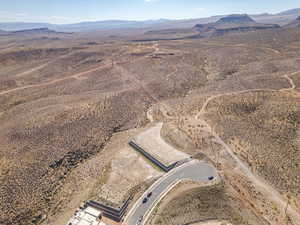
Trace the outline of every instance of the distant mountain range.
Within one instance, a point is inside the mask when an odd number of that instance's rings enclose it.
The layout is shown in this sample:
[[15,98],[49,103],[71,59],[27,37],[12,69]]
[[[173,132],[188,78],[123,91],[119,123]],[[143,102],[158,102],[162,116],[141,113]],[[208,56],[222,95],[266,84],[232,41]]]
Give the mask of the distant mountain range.
[[99,30],[123,29],[128,28],[143,28],[151,26],[169,22],[171,20],[163,19],[158,20],[136,21],[128,21],[116,20],[104,21],[88,22],[84,22],[73,24],[63,24],[63,25],[44,23],[26,23],[22,22],[18,23],[19,22],[13,23],[0,23],[0,30],[10,31],[25,30],[31,29],[46,28],[57,31],[72,32],[79,32]]
[[199,32],[199,34],[193,37],[205,37],[221,35],[228,33],[237,32],[242,32],[258,30],[272,29],[281,27],[277,24],[270,24],[258,23],[249,16],[246,14],[233,14],[235,15],[231,15],[224,17],[213,23],[203,24],[199,24],[195,25],[194,29]]
[[297,19],[286,25],[283,27],[290,28],[296,28],[296,27],[300,28],[300,15]]
[[20,36],[33,35],[43,35],[60,34],[72,34],[70,33],[63,32],[59,32],[52,30],[51,30],[47,28],[34,28],[32,29],[28,29],[13,31],[8,31],[0,30],[0,36],[9,36],[16,35]]
[[294,14],[299,15],[300,13],[300,8],[294,8],[296,9],[292,9],[284,11],[278,14],[279,15],[296,15]]
[[[227,15],[220,15],[207,18],[192,19],[180,20],[175,20],[161,19],[157,20],[135,21],[112,20],[104,21],[88,22],[84,22],[73,24],[63,24],[63,25],[44,23],[28,23],[20,22],[0,23],[0,30],[9,31],[26,30],[31,29],[46,28],[57,31],[70,32],[82,32],[86,31],[107,30],[125,29],[132,28],[136,29],[137,28],[153,28],[157,29],[159,28],[163,29],[170,28],[186,28],[193,27],[197,24],[213,23]],[[285,25],[291,22],[297,18],[300,14],[300,8],[296,9],[293,9],[281,12],[277,14],[267,14],[269,13],[255,15],[251,15],[251,19],[252,18],[259,23]]]

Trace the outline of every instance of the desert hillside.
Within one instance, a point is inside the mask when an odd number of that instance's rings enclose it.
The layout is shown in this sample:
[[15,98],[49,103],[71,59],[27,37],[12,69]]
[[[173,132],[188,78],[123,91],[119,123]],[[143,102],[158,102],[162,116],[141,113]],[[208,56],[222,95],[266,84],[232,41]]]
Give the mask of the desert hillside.
[[[205,188],[195,185],[180,187],[175,194],[166,197],[156,209],[150,224],[183,224],[212,219],[223,220],[233,224],[275,224],[297,224],[300,214],[300,100],[300,27],[282,28],[271,25],[259,25],[252,19],[245,15],[227,17],[214,24],[215,29],[208,25],[199,25],[195,28],[208,32],[239,23],[251,27],[264,26],[268,29],[247,29],[242,32],[224,32],[220,35],[211,35],[203,37],[186,38],[173,30],[166,32],[151,32],[123,37],[112,37],[97,33],[75,34],[53,32],[47,29],[33,30],[0,37],[0,225],[65,224],[82,202],[92,199],[114,205],[122,203],[130,194],[136,199],[163,173],[128,146],[130,140],[135,139],[154,151],[164,161],[179,157],[193,157],[213,165],[220,175],[220,183]],[[167,152],[158,150],[156,143],[161,144]],[[168,40],[164,40],[168,35],[173,36]]]

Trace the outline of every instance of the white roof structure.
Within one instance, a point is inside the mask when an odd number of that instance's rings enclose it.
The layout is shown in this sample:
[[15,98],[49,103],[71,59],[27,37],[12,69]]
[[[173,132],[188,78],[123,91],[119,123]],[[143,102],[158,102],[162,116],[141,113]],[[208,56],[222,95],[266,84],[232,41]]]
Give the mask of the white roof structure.
[[105,223],[101,222],[99,218],[101,214],[102,213],[98,210],[92,207],[88,206],[88,207],[76,213],[69,221],[67,225],[105,225]]
[[101,210],[100,212],[98,209],[88,206],[84,211],[89,214],[95,216],[93,217],[98,217],[99,218],[101,214]]

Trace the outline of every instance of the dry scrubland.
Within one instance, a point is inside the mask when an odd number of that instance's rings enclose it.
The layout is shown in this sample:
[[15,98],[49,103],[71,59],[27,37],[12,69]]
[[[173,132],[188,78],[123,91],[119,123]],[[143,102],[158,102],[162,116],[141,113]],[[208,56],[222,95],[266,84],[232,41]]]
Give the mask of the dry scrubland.
[[164,207],[158,206],[151,224],[159,225],[164,224],[182,225],[183,224],[195,224],[192,222],[215,220],[220,221],[224,220],[233,223],[231,224],[248,225],[262,225],[267,224],[262,220],[261,220],[247,208],[240,199],[235,198],[230,192],[230,190],[223,184],[219,184],[214,186],[194,188],[180,192],[180,188],[178,186],[179,192],[171,199],[166,199]]
[[[143,43],[115,40],[111,42],[101,37],[84,37],[77,35],[47,39],[25,37],[0,40],[0,144],[0,224],[38,224],[47,218],[48,224],[56,224],[52,218],[59,218],[63,215],[70,216],[80,202],[90,197],[101,198],[103,182],[98,180],[103,174],[104,169],[110,170],[113,160],[119,163],[127,157],[115,148],[105,148],[115,133],[122,134],[128,130],[145,126],[147,122],[146,112],[152,106],[154,118],[173,122],[165,128],[179,133],[185,131],[182,140],[193,140],[181,149],[189,154],[196,154],[206,149],[209,144],[199,146],[199,136],[194,127],[177,118],[194,118],[210,95],[220,95],[207,104],[205,117],[224,141],[234,147],[238,156],[249,164],[254,172],[261,175],[281,192],[299,200],[299,104],[299,73],[290,76],[296,87],[290,91],[291,83],[283,76],[300,70],[300,62],[299,58],[300,29],[278,30],[244,33],[209,39],[148,42]],[[173,207],[164,212],[167,220],[159,222],[165,224],[171,224],[173,215],[177,222],[187,222],[186,209],[194,219],[205,219],[216,214],[222,219],[243,224],[260,224],[260,220],[251,215],[251,207],[240,212],[242,201],[227,194],[230,185],[188,191],[170,202]],[[170,143],[177,135],[168,134],[163,128],[162,135]],[[73,208],[61,207],[69,201]],[[235,95],[222,95],[222,94],[239,92]],[[212,210],[202,209],[203,204]],[[172,143],[179,148],[181,143]],[[126,145],[126,140],[121,144]]]
[[290,93],[268,92],[253,92],[255,93],[243,94],[236,96],[228,96],[220,98],[212,102],[208,107],[208,112],[206,116],[216,125],[216,132],[220,134],[225,141],[231,145],[239,157],[248,163],[251,168],[262,176],[284,194],[288,194],[292,197],[298,200],[298,205],[300,198],[299,194],[300,176],[300,151],[299,147],[300,123],[300,104],[299,97],[293,97]]
[[134,138],[135,143],[136,143],[140,146],[165,165],[169,166],[181,160],[183,160],[189,157],[190,156],[181,152],[176,149],[175,149],[166,142],[161,138],[161,131],[163,124],[159,123],[154,126],[143,132]]
[[[186,148],[182,145],[182,149],[190,154],[195,154],[200,151],[208,155],[218,167],[225,171],[225,178],[246,202],[250,202],[250,206],[256,213],[268,217],[275,224],[283,224],[282,215],[273,203],[268,203],[260,193],[255,191],[251,183],[241,176],[228,172],[234,168],[230,168],[231,161],[211,134],[197,118],[203,116],[214,130],[234,151],[239,158],[246,162],[254,173],[258,174],[275,187],[286,200],[299,213],[299,161],[299,92],[299,73],[300,67],[298,55],[300,50],[293,44],[298,42],[297,38],[298,30],[285,30],[284,34],[277,31],[256,32],[220,38],[208,41],[205,45],[209,46],[206,71],[210,70],[209,76],[213,76],[205,87],[192,91],[184,98],[169,100],[168,104],[172,106],[174,118],[172,122],[166,126],[169,134],[164,137],[169,141],[178,146],[178,139],[175,135],[183,132],[182,137],[188,136],[197,148]],[[170,211],[175,215],[175,211],[179,209],[180,204],[178,201],[171,210],[168,206],[165,210]],[[283,222],[288,224],[289,216]],[[241,49],[241,56],[236,52]],[[223,68],[231,68],[228,72]],[[216,162],[222,163],[221,168]],[[202,104],[194,105],[197,101]],[[201,94],[200,98],[194,97]],[[186,46],[191,43],[185,42]],[[230,58],[225,56],[230,54]],[[259,203],[258,199],[263,201]],[[177,130],[173,128],[177,126]]]

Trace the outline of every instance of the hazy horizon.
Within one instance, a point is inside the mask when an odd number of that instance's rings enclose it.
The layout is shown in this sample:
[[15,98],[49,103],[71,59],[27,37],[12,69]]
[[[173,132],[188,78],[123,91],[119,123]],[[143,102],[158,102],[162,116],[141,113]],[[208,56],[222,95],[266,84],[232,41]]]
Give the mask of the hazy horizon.
[[242,13],[253,14],[269,13],[272,14],[299,7],[299,2],[295,0],[290,0],[282,2],[275,2],[271,0],[267,0],[262,2],[257,0],[252,1],[248,0],[236,3],[234,0],[215,0],[200,2],[196,0],[174,0],[133,0],[125,2],[123,0],[107,1],[88,0],[86,1],[76,0],[71,4],[66,0],[54,0],[50,2],[45,2],[34,0],[29,0],[25,2],[20,2],[16,0],[2,3],[0,14],[0,22],[4,23],[9,22],[13,23],[17,22],[32,23],[68,24],[73,23],[115,20],[139,21],[165,19],[173,20],[184,19],[203,18],[213,16]]

